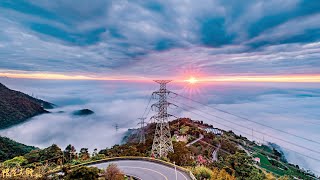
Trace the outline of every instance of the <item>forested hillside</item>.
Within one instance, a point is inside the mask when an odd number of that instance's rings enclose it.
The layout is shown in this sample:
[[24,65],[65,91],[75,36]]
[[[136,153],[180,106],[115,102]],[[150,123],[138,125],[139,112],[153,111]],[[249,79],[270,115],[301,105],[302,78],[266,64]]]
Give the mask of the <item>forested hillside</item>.
[[49,112],[44,109],[46,108],[48,109],[53,108],[53,104],[34,98],[21,92],[12,90],[0,83],[0,129],[6,128],[20,123],[26,121],[27,119],[40,114]]
[[[314,179],[317,177],[312,173],[301,169],[296,165],[288,163],[285,157],[281,151],[274,148],[278,145],[270,143],[266,145],[251,141],[245,137],[237,135],[231,131],[226,131],[216,128],[211,125],[203,123],[203,121],[194,121],[188,118],[180,118],[169,123],[172,136],[174,149],[175,153],[169,153],[167,160],[175,163],[181,166],[190,167],[198,179],[216,179],[216,174],[228,174],[232,177],[225,179],[230,179],[234,178],[243,180],[260,179],[274,179],[273,176],[283,179]],[[124,144],[101,150],[100,152],[108,157],[116,156],[151,156],[150,153],[154,136],[155,124],[150,124],[145,128],[146,136],[146,144],[138,144],[140,135],[138,130],[130,129],[124,138]],[[203,136],[197,142],[187,145],[200,137],[201,134]],[[254,160],[259,158],[259,163]]]
[[[281,180],[298,179],[311,180],[319,178],[312,173],[304,170],[293,164],[288,163],[281,152],[273,148],[276,145],[259,145],[242,136],[238,136],[231,131],[224,131],[199,121],[193,121],[187,118],[180,118],[169,123],[173,142],[174,153],[170,152],[166,158],[161,159],[170,162],[186,168],[192,171],[196,178],[200,180],[217,180],[215,179],[230,180]],[[43,169],[47,172],[54,171],[62,168],[66,176],[55,174],[56,178],[63,178],[68,179],[67,177],[78,173],[82,176],[87,173],[97,176],[102,173],[97,170],[93,172],[89,169],[71,169],[72,166],[84,163],[89,163],[98,160],[115,157],[135,156],[142,157],[153,157],[151,150],[153,138],[156,124],[152,123],[145,127],[146,139],[145,144],[139,142],[139,129],[130,130],[122,144],[100,150],[96,149],[90,154],[88,147],[76,148],[70,144],[64,150],[55,144],[47,148],[31,150],[35,147],[28,147],[12,141],[6,138],[1,143],[1,151],[4,145],[7,150],[0,155],[9,155],[14,158],[5,161],[0,158],[0,171],[8,166],[15,167],[17,163],[23,168],[31,168],[35,170]],[[260,163],[255,161],[256,157],[260,159]],[[10,154],[14,152],[16,155]]]
[[23,155],[27,153],[28,153],[36,148],[32,146],[28,146],[17,142],[10,139],[6,137],[1,137],[0,135],[0,162],[10,159],[14,157]]

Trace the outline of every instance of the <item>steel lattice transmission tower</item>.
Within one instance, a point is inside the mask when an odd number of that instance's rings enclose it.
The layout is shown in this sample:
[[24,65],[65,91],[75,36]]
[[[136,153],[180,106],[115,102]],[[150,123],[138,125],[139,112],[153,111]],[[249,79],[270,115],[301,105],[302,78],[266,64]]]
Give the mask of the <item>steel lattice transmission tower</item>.
[[169,117],[173,115],[168,114],[167,109],[170,105],[174,105],[172,104],[167,101],[167,97],[171,92],[166,89],[167,82],[168,83],[172,81],[168,80],[155,80],[155,82],[160,84],[160,88],[159,90],[152,93],[152,97],[155,98],[159,99],[159,101],[151,106],[152,109],[157,111],[159,113],[151,118],[155,119],[155,123],[156,121],[156,126],[153,143],[152,148],[152,155],[156,158],[167,157],[168,153],[170,152],[174,152],[174,151],[171,138],[170,129],[168,121]]
[[140,124],[140,138],[139,143],[145,144],[145,132],[144,125],[146,124],[145,121],[146,118],[144,117],[140,118],[137,118],[141,121],[137,124]]

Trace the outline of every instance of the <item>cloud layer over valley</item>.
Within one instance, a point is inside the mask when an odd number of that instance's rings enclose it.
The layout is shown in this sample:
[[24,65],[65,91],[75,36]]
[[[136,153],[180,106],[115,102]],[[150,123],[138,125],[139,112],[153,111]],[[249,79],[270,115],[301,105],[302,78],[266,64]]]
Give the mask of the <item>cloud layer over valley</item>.
[[[72,143],[78,150],[82,147],[99,148],[109,147],[120,142],[127,129],[137,127],[138,118],[142,116],[151,93],[159,87],[153,83],[135,83],[104,81],[53,81],[35,80],[1,79],[4,84],[11,88],[23,91],[58,105],[59,107],[52,110],[52,113],[38,116],[23,124],[4,130],[0,131],[1,135],[7,136],[25,144],[33,145],[43,148],[55,143],[62,147]],[[170,89],[186,97],[197,100],[204,104],[221,109],[263,124],[300,136],[317,141],[320,137],[318,131],[320,124],[319,115],[320,97],[319,84],[286,84],[216,84],[212,84],[205,87],[197,86],[197,92],[177,84],[168,85]],[[170,109],[171,113],[179,117],[189,117],[196,120],[202,120],[217,127],[227,130],[233,130],[236,134],[241,134],[253,140],[264,143],[270,141],[278,144],[282,147],[290,162],[297,163],[306,168],[316,169],[320,167],[318,162],[296,153],[296,152],[316,158],[320,158],[318,154],[274,138],[275,137],[309,148],[319,149],[319,145],[239,118],[221,112],[178,96],[170,100],[182,108]],[[73,111],[86,108],[95,111],[93,115],[79,117],[72,115]],[[117,132],[115,127],[117,123],[121,129]],[[147,116],[150,117],[155,113],[151,111]],[[236,123],[246,127],[246,128],[236,125]],[[254,129],[253,137],[250,135]]]

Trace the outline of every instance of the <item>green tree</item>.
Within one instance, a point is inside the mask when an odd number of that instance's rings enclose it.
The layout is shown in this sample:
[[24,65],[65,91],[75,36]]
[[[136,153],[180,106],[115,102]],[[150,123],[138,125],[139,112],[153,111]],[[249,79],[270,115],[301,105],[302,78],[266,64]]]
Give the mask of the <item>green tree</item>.
[[92,154],[92,157],[97,156],[98,153],[97,148],[95,148]]
[[99,160],[104,159],[107,157],[103,154],[97,154],[96,156],[92,156],[91,159],[92,160]]
[[62,157],[63,155],[63,153],[61,149],[55,144],[54,144],[50,146],[49,147],[44,149],[40,151],[40,159],[41,161],[50,160],[55,160]]
[[171,162],[175,162],[178,165],[183,166],[187,166],[192,164],[193,162],[192,158],[191,160],[192,155],[190,150],[186,147],[186,143],[182,142],[174,142],[173,145],[174,149],[174,153],[170,153],[168,154],[168,158],[169,158]]
[[25,158],[27,159],[28,163],[32,163],[40,161],[40,150],[32,150],[31,152],[24,155]]
[[244,153],[241,153],[237,152],[236,154],[230,155],[227,157],[226,162],[227,167],[228,165],[227,171],[229,168],[229,172],[234,172],[237,178],[243,180],[261,180],[265,179],[265,176],[263,172],[252,165],[253,164],[251,158]]
[[53,162],[57,163],[59,158],[62,159],[63,155],[63,154],[60,148],[55,144],[54,144],[50,146],[49,147],[42,150],[34,150],[29,153],[24,155],[24,156],[28,161],[28,163],[40,162],[40,161],[44,162],[45,161]]
[[198,166],[192,169],[192,173],[193,173],[197,180],[209,180],[214,177],[213,172],[208,168],[204,166]]
[[81,167],[76,169],[70,172],[70,173],[66,175],[65,180],[97,180],[99,176],[99,169],[95,167],[89,167],[83,166]]
[[80,151],[79,156],[82,160],[86,160],[90,158],[90,155],[88,151],[88,148],[81,148]]
[[63,153],[64,153],[65,160],[68,162],[69,162],[76,158],[76,150],[74,146],[70,144],[65,148],[65,149]]
[[104,149],[99,152],[99,154],[104,154],[109,157],[129,156],[141,156],[144,154],[140,152],[139,151],[136,145],[137,144],[127,143],[127,144],[121,145],[114,145],[112,148],[108,149]]

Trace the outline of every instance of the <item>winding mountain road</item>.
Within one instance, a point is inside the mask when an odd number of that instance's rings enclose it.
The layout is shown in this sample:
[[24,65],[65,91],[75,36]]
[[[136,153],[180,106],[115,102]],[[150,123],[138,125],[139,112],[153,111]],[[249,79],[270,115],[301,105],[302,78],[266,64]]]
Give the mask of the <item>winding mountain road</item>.
[[[140,160],[117,160],[113,161],[107,162],[91,165],[89,166],[99,167],[97,168],[106,169],[110,163],[118,164],[117,165],[122,171],[125,174],[140,178],[142,180],[176,180],[176,176],[175,169],[171,167],[161,164],[153,162]],[[184,172],[177,169],[177,180],[191,180],[190,176]]]
[[212,156],[212,161],[216,162],[217,160],[218,162],[218,152],[220,149],[221,148],[221,144],[219,143],[218,147],[213,151]]
[[186,145],[188,147],[197,142],[204,138],[204,135],[200,134],[199,138],[196,139]]

